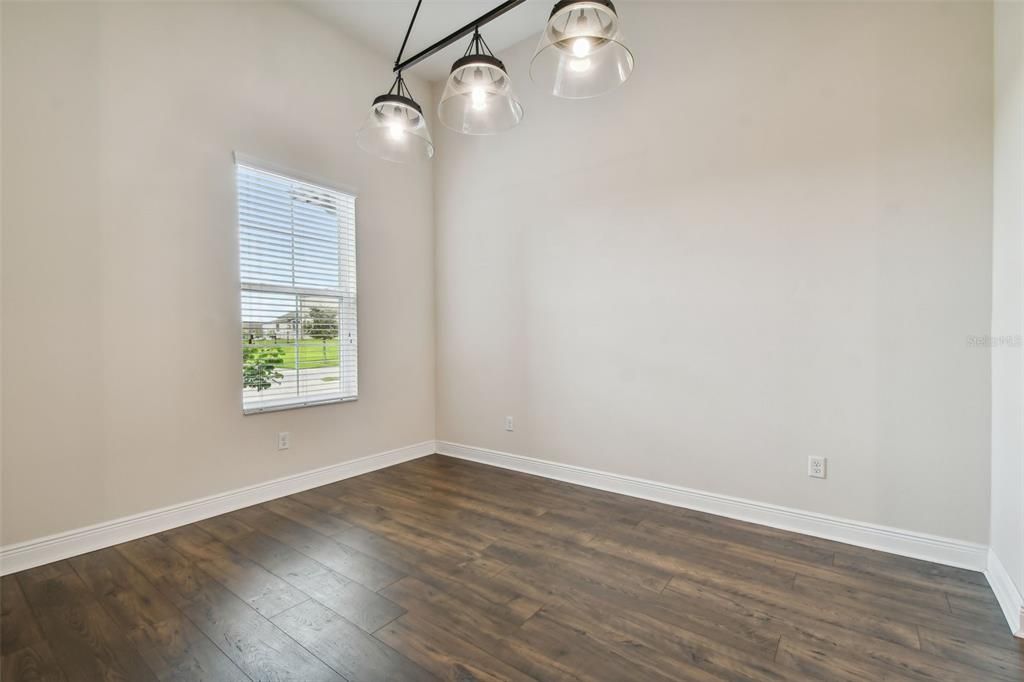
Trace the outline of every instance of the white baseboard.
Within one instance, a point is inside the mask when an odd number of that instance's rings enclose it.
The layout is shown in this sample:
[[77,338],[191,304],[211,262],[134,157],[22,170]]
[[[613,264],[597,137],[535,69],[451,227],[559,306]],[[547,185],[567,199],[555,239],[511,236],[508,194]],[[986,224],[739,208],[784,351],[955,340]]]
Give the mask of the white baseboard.
[[439,453],[455,457],[594,488],[759,524],[895,554],[978,571],[986,570],[989,549],[984,545],[845,519],[647,480],[513,454],[447,442],[439,441],[437,445]]
[[420,443],[293,475],[211,496],[8,546],[0,547],[0,576],[118,544],[260,503],[435,453],[435,441],[426,441]]
[[450,456],[599,489],[896,554],[974,570],[984,571],[1014,633],[1024,637],[1024,601],[996,555],[983,545],[855,521],[580,467],[448,442],[427,441],[188,502],[0,548],[0,576],[107,547],[390,466],[438,452]]
[[986,578],[991,586],[1012,631],[1018,637],[1024,638],[1024,598],[1012,581],[1009,574],[996,554],[990,549],[988,553],[988,562],[985,572]]

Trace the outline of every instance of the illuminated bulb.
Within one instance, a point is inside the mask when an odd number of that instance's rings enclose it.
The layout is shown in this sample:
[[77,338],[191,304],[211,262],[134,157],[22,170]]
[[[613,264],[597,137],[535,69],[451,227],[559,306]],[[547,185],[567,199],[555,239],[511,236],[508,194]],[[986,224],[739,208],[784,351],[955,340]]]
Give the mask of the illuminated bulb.
[[577,73],[582,73],[588,71],[591,65],[591,59],[572,59],[569,63],[570,70]]
[[485,109],[487,105],[486,98],[488,97],[485,89],[481,87],[472,88],[471,95],[471,100],[472,108],[477,111],[481,111]]
[[573,41],[571,49],[574,56],[581,59],[589,55],[591,48],[590,41],[586,38],[578,38]]
[[394,120],[387,124],[390,138],[395,141],[401,141],[404,136],[404,127],[401,122]]

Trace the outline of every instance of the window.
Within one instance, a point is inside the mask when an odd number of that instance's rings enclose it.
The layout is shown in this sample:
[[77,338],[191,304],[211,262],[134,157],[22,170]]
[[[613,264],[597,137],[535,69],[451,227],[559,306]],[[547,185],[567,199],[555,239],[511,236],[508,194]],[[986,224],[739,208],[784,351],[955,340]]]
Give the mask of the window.
[[237,165],[241,306],[242,412],[249,413],[342,401],[357,398],[356,272],[355,253],[355,196],[262,169],[239,159]]

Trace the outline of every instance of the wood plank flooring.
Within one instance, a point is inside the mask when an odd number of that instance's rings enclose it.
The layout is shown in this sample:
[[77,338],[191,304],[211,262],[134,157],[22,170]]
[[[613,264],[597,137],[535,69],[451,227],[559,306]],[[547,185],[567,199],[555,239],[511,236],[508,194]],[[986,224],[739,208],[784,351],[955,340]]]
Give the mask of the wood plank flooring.
[[377,681],[678,680],[1024,680],[1024,642],[1012,637],[982,574],[918,561],[434,455],[198,523],[2,578],[2,682],[41,680]]

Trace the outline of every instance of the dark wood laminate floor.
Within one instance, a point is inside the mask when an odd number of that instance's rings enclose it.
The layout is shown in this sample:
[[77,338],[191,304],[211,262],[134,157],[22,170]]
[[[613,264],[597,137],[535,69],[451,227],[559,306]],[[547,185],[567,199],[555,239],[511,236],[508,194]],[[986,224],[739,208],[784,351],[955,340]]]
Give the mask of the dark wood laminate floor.
[[432,456],[2,579],[2,680],[227,680],[616,680],[1024,680],[1024,643],[1012,638],[983,575],[437,456]]

